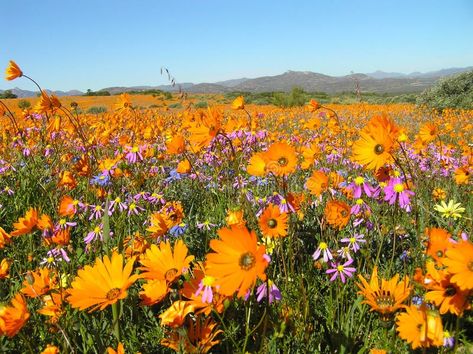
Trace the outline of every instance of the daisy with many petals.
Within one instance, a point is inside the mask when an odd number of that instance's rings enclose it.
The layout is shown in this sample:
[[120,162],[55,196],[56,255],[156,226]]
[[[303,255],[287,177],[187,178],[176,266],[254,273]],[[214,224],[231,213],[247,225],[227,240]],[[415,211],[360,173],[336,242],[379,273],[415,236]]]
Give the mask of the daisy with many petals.
[[259,219],[259,224],[262,234],[267,237],[284,237],[287,235],[288,221],[288,217],[287,213],[281,213],[279,207],[273,204],[269,204],[267,208],[264,210]]
[[93,266],[88,265],[78,271],[78,274],[73,282],[67,292],[69,296],[67,299],[73,308],[78,308],[82,310],[90,308],[89,313],[98,309],[102,310],[108,306],[117,302],[118,300],[126,298],[127,294],[127,290],[139,277],[139,275],[131,275],[133,268],[134,258],[131,259],[123,266],[123,256],[114,251],[111,257],[104,256],[103,259],[97,258]]
[[387,320],[398,310],[403,307],[402,303],[409,297],[412,288],[409,284],[409,279],[406,275],[400,282],[398,273],[389,280],[381,279],[381,282],[379,281],[377,268],[375,265],[371,277],[369,284],[367,281],[362,275],[357,275],[361,282],[362,283],[356,283],[360,290],[358,294],[362,295],[366,299],[362,302],[370,305],[371,311],[375,311],[379,313],[383,320]]
[[22,295],[18,293],[12,300],[10,306],[2,307],[0,305],[0,335],[5,335],[11,338],[15,336],[21,329],[29,318],[30,314],[27,308],[26,302]]
[[216,286],[219,286],[219,293],[230,296],[237,292],[238,297],[244,297],[250,289],[254,287],[257,277],[264,281],[266,278],[265,270],[269,263],[269,257],[265,254],[266,250],[264,245],[258,245],[256,235],[254,231],[249,231],[244,227],[239,227],[233,226],[230,228],[223,228],[218,231],[219,239],[210,240],[210,246],[215,253],[209,253],[207,256],[207,274],[214,277]]
[[406,312],[402,313],[397,316],[396,326],[399,337],[411,344],[412,348],[415,349],[420,347],[425,348],[432,346],[439,346],[443,345],[443,328],[440,315],[436,312],[432,310],[429,310],[424,306],[419,307],[412,305],[406,308]]
[[292,173],[296,170],[297,164],[297,157],[295,149],[290,145],[284,142],[280,143],[275,143],[269,147],[265,154],[266,160],[267,158],[266,169],[267,171],[272,173],[277,176],[286,176]]
[[448,272],[452,274],[451,282],[457,285],[462,290],[473,290],[473,242],[461,240],[446,252],[446,256],[443,261],[443,265],[447,266]]
[[168,283],[172,283],[182,275],[189,267],[190,263],[195,257],[191,255],[188,256],[188,248],[182,240],[178,240],[172,249],[169,241],[164,241],[159,244],[159,247],[153,244],[142,257],[140,263],[143,265],[139,268],[142,272],[141,277],[147,279],[165,281]]
[[13,226],[15,230],[11,232],[11,236],[17,236],[27,234],[33,231],[33,230],[36,226],[38,221],[38,214],[35,208],[30,208],[26,213],[25,217],[20,217],[17,223],[14,223]]

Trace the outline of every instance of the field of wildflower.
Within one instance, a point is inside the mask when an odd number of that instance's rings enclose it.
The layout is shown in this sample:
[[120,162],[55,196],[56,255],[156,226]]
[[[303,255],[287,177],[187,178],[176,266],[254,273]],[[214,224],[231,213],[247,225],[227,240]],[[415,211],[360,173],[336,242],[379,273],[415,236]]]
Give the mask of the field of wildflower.
[[[473,196],[471,175],[473,168],[473,111],[449,110],[435,112],[411,105],[322,105],[313,99],[303,107],[284,109],[271,106],[246,105],[241,95],[230,104],[217,103],[201,110],[183,96],[179,110],[162,103],[150,108],[153,98],[125,94],[104,98],[111,109],[101,114],[85,114],[79,97],[60,99],[43,91],[29,109],[19,110],[13,100],[0,100],[0,353],[356,353],[471,353],[473,349]],[[42,88],[12,60],[6,70],[6,80],[30,80]]]

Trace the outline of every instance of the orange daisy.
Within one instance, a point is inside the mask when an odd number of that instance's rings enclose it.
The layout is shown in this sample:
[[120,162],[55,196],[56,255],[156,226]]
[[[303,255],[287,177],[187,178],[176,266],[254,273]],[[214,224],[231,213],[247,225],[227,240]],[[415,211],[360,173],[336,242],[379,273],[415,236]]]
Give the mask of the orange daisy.
[[310,193],[318,197],[319,196],[325,191],[327,190],[329,182],[329,179],[327,175],[322,171],[314,171],[311,176],[306,182],[306,188],[309,189]]
[[429,290],[425,295],[425,300],[433,303],[440,308],[439,309],[440,314],[444,314],[448,312],[455,314],[458,316],[462,315],[463,311],[469,308],[468,298],[470,291],[468,290],[462,290],[455,284],[451,283],[451,275],[444,270],[438,270],[435,266],[433,262],[427,262],[426,269],[427,267],[427,274],[424,278],[424,283]]
[[350,218],[350,214],[351,208],[345,203],[341,201],[337,200],[332,200],[328,202],[324,211],[324,216],[328,224],[335,228],[337,228],[340,230],[348,224]]
[[369,130],[365,129],[361,131],[359,140],[354,143],[352,148],[354,161],[362,165],[366,168],[372,170],[376,170],[382,167],[387,163],[393,162],[391,153],[393,148],[394,141],[387,131],[380,126],[376,126]]
[[11,338],[15,336],[21,329],[29,318],[30,317],[25,300],[21,294],[17,293],[11,302],[11,306],[1,307],[0,310],[0,335],[5,335]]
[[254,231],[249,232],[245,227],[237,227],[233,226],[230,228],[223,228],[218,231],[219,240],[215,239],[210,241],[210,246],[215,252],[207,255],[207,274],[214,277],[216,286],[219,286],[219,292],[230,297],[238,290],[237,297],[243,297],[255,285],[257,277],[264,281],[266,278],[265,270],[269,263],[264,245],[258,245],[256,235]]
[[247,169],[248,174],[255,176],[264,176],[266,173],[266,157],[264,153],[260,152],[258,152],[253,155],[250,159],[248,164]]
[[170,141],[166,142],[167,153],[171,155],[174,155],[181,154],[186,151],[185,150],[185,141],[182,135],[175,135]]
[[50,270],[47,268],[42,268],[35,271],[29,273],[23,283],[23,287],[21,290],[22,293],[29,297],[34,298],[41,296],[47,293],[56,286],[56,276],[54,273],[50,273]]
[[142,265],[139,269],[144,272],[140,276],[146,279],[166,281],[168,284],[173,282],[179,278],[189,267],[190,263],[195,257],[191,255],[188,256],[188,248],[182,240],[179,240],[175,243],[173,251],[169,241],[164,241],[159,244],[159,247],[153,244],[146,252],[140,261]]
[[161,326],[177,327],[181,327],[183,324],[185,319],[188,314],[194,311],[194,306],[187,301],[179,300],[173,303],[168,309],[158,316],[161,320]]
[[13,80],[19,77],[23,76],[23,73],[19,67],[14,61],[11,60],[10,59],[9,64],[5,72],[5,79],[9,81]]
[[451,234],[447,231],[443,229],[437,228],[426,228],[425,232],[429,239],[427,246],[426,254],[430,256],[437,262],[441,262],[445,255],[446,250],[452,247],[453,243],[451,240]]
[[0,263],[0,279],[1,279],[9,278],[9,271],[11,263],[12,263],[10,259],[5,258],[4,257]]
[[117,347],[117,350],[112,349],[114,348],[108,347],[107,350],[107,354],[125,354],[125,352],[123,344],[120,342]]
[[260,229],[263,235],[267,237],[283,237],[287,235],[288,221],[288,217],[287,213],[281,213],[279,207],[273,204],[269,204],[267,208],[263,212],[259,218],[259,223]]
[[161,345],[172,349],[177,352],[194,353],[208,353],[212,347],[219,343],[220,340],[215,339],[218,334],[222,333],[222,330],[216,330],[217,325],[212,318],[208,317],[204,319],[198,316],[195,320],[192,319],[188,319],[185,326],[185,333],[175,330],[166,333],[164,339],[161,340]]
[[244,109],[245,101],[243,96],[239,96],[233,100],[232,105],[232,109],[237,110],[239,110]]
[[448,272],[452,274],[451,282],[457,285],[462,290],[473,290],[473,243],[469,241],[465,241],[461,240],[451,248],[446,251],[446,256],[443,261],[443,264],[448,268]]
[[79,203],[79,201],[74,199],[69,196],[63,196],[60,202],[59,209],[59,216],[63,217],[68,216],[72,216],[76,214],[77,210],[77,206]]
[[113,304],[127,296],[127,290],[139,277],[139,275],[131,275],[133,270],[134,258],[130,259],[123,267],[123,256],[114,251],[110,259],[107,255],[103,259],[97,258],[94,266],[86,266],[78,271],[78,274],[73,282],[67,292],[69,296],[67,299],[73,308],[78,308],[82,310],[90,308],[89,313],[98,309],[102,310],[109,305]]
[[0,249],[4,248],[7,245],[11,242],[11,235],[6,232],[1,226],[0,228]]
[[30,208],[26,213],[25,217],[20,217],[17,223],[14,223],[13,226],[15,230],[11,232],[11,236],[18,236],[30,233],[36,227],[38,220],[38,214],[35,208]]
[[284,143],[276,143],[272,144],[266,152],[265,155],[267,159],[266,170],[272,173],[277,176],[286,176],[295,171],[297,166],[297,157],[295,149],[291,145]]
[[397,331],[399,333],[399,337],[410,343],[413,349],[421,347],[426,348],[432,346],[439,346],[443,345],[443,330],[441,318],[435,311],[429,310],[424,306],[417,308],[414,304],[406,308],[407,312],[399,314],[396,321]]
[[357,283],[357,285],[360,289],[358,294],[363,295],[365,299],[363,302],[371,306],[371,311],[379,312],[383,320],[387,320],[398,310],[403,307],[402,303],[408,298],[412,289],[409,285],[409,279],[406,275],[400,282],[398,273],[389,280],[381,279],[381,284],[379,281],[377,267],[375,266],[372,273],[369,284],[362,275],[357,275],[361,281],[361,284]]
[[428,143],[434,140],[437,136],[439,132],[438,127],[436,124],[432,123],[425,123],[425,124],[421,126],[419,133],[419,137],[424,143]]

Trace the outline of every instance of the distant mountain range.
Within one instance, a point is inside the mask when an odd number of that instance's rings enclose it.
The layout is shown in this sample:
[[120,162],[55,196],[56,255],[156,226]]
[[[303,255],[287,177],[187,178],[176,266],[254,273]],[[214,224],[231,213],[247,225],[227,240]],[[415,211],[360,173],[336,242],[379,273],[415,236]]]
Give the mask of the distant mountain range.
[[[408,74],[378,71],[366,74],[357,73],[341,77],[333,76],[307,71],[288,71],[280,75],[259,77],[251,79],[247,78],[234,79],[212,83],[183,83],[174,85],[119,87],[109,87],[101,89],[112,94],[134,91],[143,91],[151,89],[174,92],[180,90],[191,93],[222,93],[235,91],[252,92],[290,91],[293,87],[299,87],[309,92],[320,92],[335,93],[351,91],[358,85],[362,92],[389,93],[393,94],[400,93],[411,93],[420,92],[434,84],[438,79],[468,71],[473,70],[473,66],[463,68],[450,68],[425,73],[415,72]],[[10,91],[21,98],[37,96],[37,92],[23,90],[16,88]],[[72,96],[83,95],[83,92],[77,90],[67,91],[47,91],[58,96]]]

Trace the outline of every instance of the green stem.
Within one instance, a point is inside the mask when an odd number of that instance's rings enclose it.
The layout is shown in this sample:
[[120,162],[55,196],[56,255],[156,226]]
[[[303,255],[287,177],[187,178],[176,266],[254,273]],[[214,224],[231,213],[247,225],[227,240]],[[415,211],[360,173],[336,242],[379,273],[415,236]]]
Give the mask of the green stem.
[[113,332],[119,343],[120,341],[120,335],[119,318],[120,316],[118,306],[119,302],[115,302],[117,303],[112,304],[113,325]]

